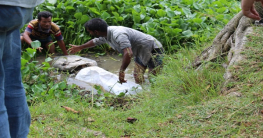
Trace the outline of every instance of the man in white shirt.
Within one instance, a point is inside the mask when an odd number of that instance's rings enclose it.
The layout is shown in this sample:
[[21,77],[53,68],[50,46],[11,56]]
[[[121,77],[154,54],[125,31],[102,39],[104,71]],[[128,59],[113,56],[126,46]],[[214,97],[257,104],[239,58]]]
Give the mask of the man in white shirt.
[[29,128],[31,120],[29,110],[26,99],[25,91],[22,83],[21,72],[21,52],[20,29],[21,27],[32,19],[32,13],[35,6],[45,1],[43,0],[0,0],[0,138],[26,138],[29,132]]
[[107,43],[109,45],[115,50],[123,54],[122,64],[120,68],[119,75],[119,79],[120,83],[124,83],[127,81],[124,79],[125,75],[124,72],[131,61],[132,57],[134,57],[135,64],[134,73],[135,82],[140,84],[144,82],[143,74],[144,74],[147,67],[149,68],[149,73],[156,75],[162,64],[162,60],[164,52],[162,45],[157,39],[150,35],[141,32],[134,29],[121,26],[110,26],[103,20],[98,18],[94,18],[86,23],[85,26],[86,29],[92,36],[97,37],[80,46],[72,45],[70,43],[71,48],[69,50],[72,54],[86,48],[88,48]]

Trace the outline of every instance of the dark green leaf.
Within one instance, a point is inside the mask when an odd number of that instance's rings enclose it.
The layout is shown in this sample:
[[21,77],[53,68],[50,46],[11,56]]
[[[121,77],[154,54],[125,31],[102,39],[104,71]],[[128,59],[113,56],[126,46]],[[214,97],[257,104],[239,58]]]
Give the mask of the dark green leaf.
[[21,58],[21,65],[22,67],[26,65],[27,62],[28,64],[28,60],[27,60],[23,58]]
[[83,24],[89,20],[89,17],[86,15],[82,15],[80,22],[80,24]]
[[191,30],[185,30],[187,31],[183,31],[182,34],[186,37],[191,37],[193,34]]
[[78,12],[74,14],[74,17],[77,19],[81,19],[82,15],[82,13],[80,12]]
[[98,15],[100,15],[100,12],[95,8],[89,8],[90,11]]
[[66,9],[66,11],[74,10],[76,9],[72,6],[68,6],[64,9]]
[[60,90],[64,90],[67,86],[66,82],[64,81],[59,83],[59,88]]
[[157,11],[157,15],[160,17],[164,17],[166,14],[166,12],[164,10],[160,9]]
[[109,18],[110,18],[110,14],[105,11],[101,14],[101,17],[105,20]]

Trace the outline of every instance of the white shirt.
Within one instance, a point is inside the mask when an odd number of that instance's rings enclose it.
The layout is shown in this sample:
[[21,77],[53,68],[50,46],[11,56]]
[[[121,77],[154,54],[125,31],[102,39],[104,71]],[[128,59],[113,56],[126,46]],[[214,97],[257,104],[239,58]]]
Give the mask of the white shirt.
[[93,41],[95,45],[99,45],[107,43],[109,45],[114,49],[122,53],[124,48],[131,47],[133,54],[136,58],[140,58],[143,64],[147,65],[147,64],[150,59],[152,55],[151,54],[152,50],[156,48],[162,48],[162,45],[157,39],[150,35],[146,34],[143,33],[134,29],[121,26],[109,26],[107,30],[107,35],[106,39],[105,37],[94,38]]

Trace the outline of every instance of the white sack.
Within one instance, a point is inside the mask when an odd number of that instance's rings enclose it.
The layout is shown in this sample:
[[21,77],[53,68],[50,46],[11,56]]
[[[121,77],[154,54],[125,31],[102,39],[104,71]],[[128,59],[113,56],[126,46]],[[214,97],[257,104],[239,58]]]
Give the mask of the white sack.
[[116,75],[101,68],[96,66],[90,66],[92,67],[87,67],[80,70],[78,74],[76,75],[75,79],[83,81],[94,85],[98,85],[102,86],[104,90],[114,94],[118,95],[122,92],[126,93],[127,94],[135,94],[140,91],[142,90],[141,86],[135,83],[136,82],[127,81],[127,83],[125,83],[121,84],[117,82],[119,80],[117,75]]

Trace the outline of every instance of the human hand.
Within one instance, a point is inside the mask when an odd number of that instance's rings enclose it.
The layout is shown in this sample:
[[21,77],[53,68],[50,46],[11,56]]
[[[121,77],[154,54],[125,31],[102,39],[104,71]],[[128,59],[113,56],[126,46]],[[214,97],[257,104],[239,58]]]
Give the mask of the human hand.
[[80,47],[76,45],[68,44],[72,47],[67,50],[70,54],[73,54],[82,50],[81,47]]
[[40,50],[44,49],[42,47],[38,47],[37,49],[39,52],[43,52]]
[[261,19],[259,15],[254,6],[254,1],[260,1],[263,6],[263,0],[242,0],[241,6],[243,15],[244,15],[249,18],[256,20],[260,20]]
[[119,81],[122,85],[122,83],[126,83],[127,81],[128,80],[124,80],[125,76],[125,75],[124,71],[120,71],[119,74]]

